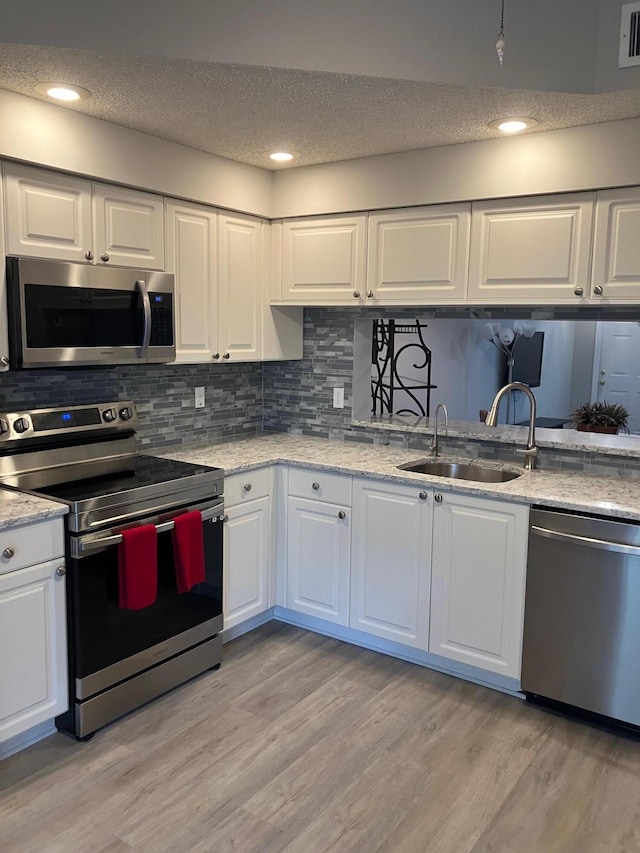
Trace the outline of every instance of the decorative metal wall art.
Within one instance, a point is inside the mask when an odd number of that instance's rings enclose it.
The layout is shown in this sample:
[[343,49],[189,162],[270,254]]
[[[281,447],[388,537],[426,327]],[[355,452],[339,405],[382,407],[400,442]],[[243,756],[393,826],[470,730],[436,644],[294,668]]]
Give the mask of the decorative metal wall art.
[[[432,354],[425,342],[423,332],[428,326],[418,321],[401,323],[391,320],[373,320],[371,397],[373,414],[409,414],[429,418],[431,390],[438,386],[431,384],[431,370]],[[420,382],[407,378],[406,374],[410,368],[414,371],[424,371],[424,381]],[[398,343],[397,336],[410,336],[415,339],[405,343]],[[421,400],[417,392],[423,392]]]

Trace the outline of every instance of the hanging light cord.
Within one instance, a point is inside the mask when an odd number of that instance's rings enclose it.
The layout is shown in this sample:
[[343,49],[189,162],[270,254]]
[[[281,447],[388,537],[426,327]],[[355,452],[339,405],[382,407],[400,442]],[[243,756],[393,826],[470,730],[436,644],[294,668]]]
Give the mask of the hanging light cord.
[[496,43],[496,49],[498,56],[501,67],[503,65],[504,49],[505,45],[504,32],[504,0],[502,0],[501,7],[501,11],[500,28],[497,42]]

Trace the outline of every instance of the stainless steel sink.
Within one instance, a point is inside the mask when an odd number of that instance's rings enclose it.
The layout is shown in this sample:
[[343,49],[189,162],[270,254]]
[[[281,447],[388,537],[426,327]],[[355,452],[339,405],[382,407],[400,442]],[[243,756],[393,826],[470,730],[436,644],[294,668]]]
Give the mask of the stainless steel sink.
[[485,467],[473,464],[457,463],[435,460],[422,460],[397,466],[400,469],[412,472],[449,478],[488,483],[494,483],[507,482],[520,476],[521,472]]

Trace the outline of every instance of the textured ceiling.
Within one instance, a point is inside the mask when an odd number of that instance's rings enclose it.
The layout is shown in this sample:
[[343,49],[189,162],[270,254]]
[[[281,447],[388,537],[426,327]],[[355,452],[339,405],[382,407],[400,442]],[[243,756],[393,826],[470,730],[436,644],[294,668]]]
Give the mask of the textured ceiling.
[[539,120],[535,132],[640,116],[640,89],[597,95],[584,95],[482,88],[249,66],[127,56],[87,51],[2,44],[0,48],[0,88],[42,99],[35,91],[36,84],[47,81],[74,83],[90,90],[93,96],[70,109],[230,159],[266,168],[281,168],[268,159],[269,152],[282,149],[297,153],[293,166],[306,165],[486,139],[501,135],[485,126],[489,120],[507,115],[531,116]]

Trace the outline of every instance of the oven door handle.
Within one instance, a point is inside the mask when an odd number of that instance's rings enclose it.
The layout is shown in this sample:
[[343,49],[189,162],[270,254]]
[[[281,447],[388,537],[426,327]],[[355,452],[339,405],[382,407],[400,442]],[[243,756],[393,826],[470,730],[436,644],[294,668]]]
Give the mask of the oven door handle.
[[[118,545],[123,541],[123,537],[122,533],[85,541],[79,538],[72,543],[74,554],[73,552],[72,556],[79,558],[95,551]],[[224,520],[224,512],[222,504],[218,503],[217,505],[201,512],[203,522],[206,521],[218,522]],[[171,531],[175,526],[175,520],[171,519],[154,526],[158,534]]]
[[147,359],[150,344],[152,319],[151,312],[151,308],[149,294],[145,280],[136,280],[136,285],[139,289],[142,297],[144,316],[143,337],[140,352],[140,358]]

